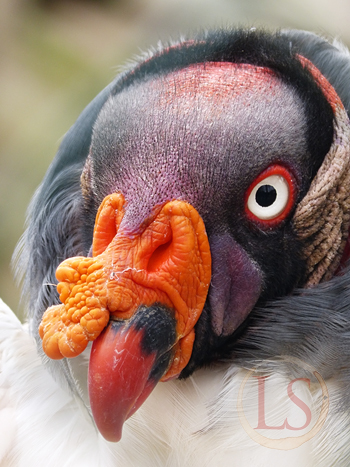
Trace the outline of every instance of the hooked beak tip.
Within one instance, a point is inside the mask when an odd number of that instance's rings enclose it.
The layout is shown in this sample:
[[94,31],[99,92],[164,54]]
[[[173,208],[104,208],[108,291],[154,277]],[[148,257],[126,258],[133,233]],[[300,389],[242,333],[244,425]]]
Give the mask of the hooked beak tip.
[[88,379],[90,403],[95,422],[102,435],[109,441],[117,442],[121,439],[123,423],[142,405],[171,364],[174,356],[174,346],[176,342],[176,321],[171,310],[159,305],[148,307],[141,307],[129,321],[116,321],[112,320],[100,336],[94,341],[91,352]]

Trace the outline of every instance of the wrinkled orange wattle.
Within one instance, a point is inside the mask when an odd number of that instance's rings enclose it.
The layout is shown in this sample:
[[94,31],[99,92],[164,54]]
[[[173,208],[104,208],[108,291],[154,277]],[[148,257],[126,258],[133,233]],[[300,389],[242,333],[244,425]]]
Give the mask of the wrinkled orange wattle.
[[125,199],[121,193],[114,193],[104,199],[97,213],[93,237],[93,257],[73,257],[62,262],[57,268],[56,275],[59,282],[57,286],[62,304],[50,307],[44,314],[39,329],[45,353],[52,359],[77,356],[85,349],[89,341],[95,340],[106,326],[111,315],[119,319],[129,319],[140,305],[150,306],[156,302],[166,305],[174,310],[177,323],[177,340],[174,359],[163,380],[177,376],[186,365],[191,355],[194,339],[194,327],[202,311],[206,299],[211,277],[211,258],[209,244],[203,221],[194,207],[183,201],[174,200],[165,204],[143,224],[138,233],[118,231],[124,212]]

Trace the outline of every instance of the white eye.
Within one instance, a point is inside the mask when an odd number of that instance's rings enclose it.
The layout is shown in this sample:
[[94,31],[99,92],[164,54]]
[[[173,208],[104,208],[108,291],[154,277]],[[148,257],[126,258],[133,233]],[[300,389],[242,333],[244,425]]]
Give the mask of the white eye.
[[289,205],[290,195],[289,182],[281,175],[270,175],[262,180],[253,187],[249,195],[247,202],[247,207],[250,212],[259,219],[264,220],[271,220],[281,215]]

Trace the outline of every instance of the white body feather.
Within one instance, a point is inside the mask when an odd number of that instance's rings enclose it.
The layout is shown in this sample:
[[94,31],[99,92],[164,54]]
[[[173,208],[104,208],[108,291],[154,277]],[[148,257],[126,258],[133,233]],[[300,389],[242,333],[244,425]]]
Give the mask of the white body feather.
[[[327,382],[331,404],[326,422],[319,434],[298,448],[287,451],[266,448],[254,442],[243,429],[237,414],[237,399],[240,386],[247,371],[230,364],[224,364],[197,371],[193,376],[184,381],[173,381],[159,384],[145,403],[125,425],[121,442],[115,444],[105,441],[95,427],[88,411],[81,400],[65,390],[53,379],[38,355],[34,340],[8,307],[0,300],[0,466],[31,467],[37,466],[60,467],[159,466],[174,467],[233,466],[314,466],[349,465],[346,461],[350,437],[347,418],[339,419],[332,411],[332,398],[336,397],[337,388],[335,383]],[[286,389],[289,382],[287,377],[273,371],[266,392],[265,406],[275,408],[271,423],[284,420],[280,409],[288,400]],[[305,415],[295,404],[288,404],[288,420],[296,426],[304,425]],[[306,402],[321,397],[320,389],[308,388],[308,384],[301,384],[297,395]],[[248,420],[250,404],[247,398],[244,406]],[[79,362],[86,367],[88,356],[83,356]],[[255,402],[251,407],[251,412],[256,406]]]

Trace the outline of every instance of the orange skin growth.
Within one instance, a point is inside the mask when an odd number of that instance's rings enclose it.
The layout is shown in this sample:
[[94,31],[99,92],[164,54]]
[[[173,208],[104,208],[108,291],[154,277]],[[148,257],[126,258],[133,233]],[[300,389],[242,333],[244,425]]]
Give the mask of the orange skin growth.
[[57,359],[78,356],[86,347],[88,342],[96,339],[108,323],[111,315],[119,319],[129,319],[141,305],[149,306],[157,302],[165,305],[174,310],[177,326],[177,340],[174,360],[163,380],[177,376],[187,364],[191,355],[194,339],[194,327],[202,311],[206,299],[211,277],[211,258],[209,245],[203,221],[196,210],[186,202],[177,200],[166,203],[152,218],[147,220],[147,226],[140,232],[132,234],[118,230],[124,214],[124,198],[119,192],[106,197],[102,203],[97,214],[93,238],[93,257],[78,257],[70,258],[61,263],[57,269],[56,276],[59,281],[57,287],[62,304],[50,307],[44,314],[39,329],[40,336],[43,340],[43,349],[50,358]]

